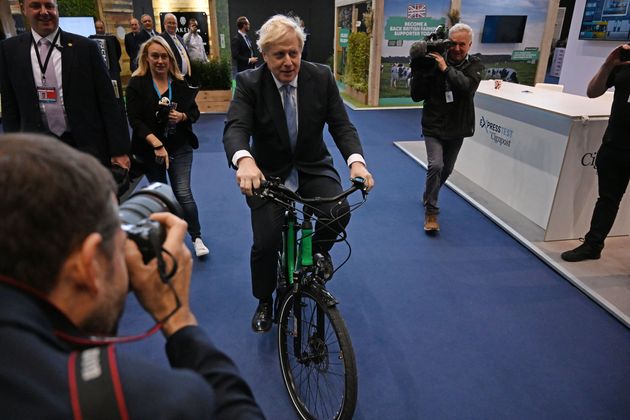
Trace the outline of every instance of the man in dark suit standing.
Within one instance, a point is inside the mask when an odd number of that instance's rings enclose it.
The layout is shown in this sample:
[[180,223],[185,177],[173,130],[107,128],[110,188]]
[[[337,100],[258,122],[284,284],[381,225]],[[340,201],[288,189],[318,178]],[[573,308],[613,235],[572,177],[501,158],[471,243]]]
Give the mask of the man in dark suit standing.
[[[251,195],[266,177],[280,177],[286,185],[304,197],[333,196],[342,192],[341,182],[323,138],[323,131],[325,123],[349,168],[351,177],[364,177],[369,190],[375,183],[367,169],[357,131],[349,120],[330,69],[322,65],[301,61],[304,34],[296,21],[285,16],[278,15],[271,18],[262,26],[258,43],[265,63],[257,69],[237,74],[236,90],[226,118],[223,141],[229,163],[237,169],[236,180],[250,207],[254,242],[251,251],[251,261],[253,294],[260,301],[252,320],[252,329],[257,332],[266,332],[271,328],[272,294],[275,289],[277,254],[281,247],[282,209],[279,205]],[[349,223],[348,203],[345,199],[342,204],[335,203],[322,205],[317,208],[318,223],[315,228],[313,251],[323,254],[330,263],[329,252],[338,233]],[[332,218],[340,217],[330,229],[326,225]]]
[[138,66],[137,61],[137,54],[139,50],[140,44],[138,41],[140,40],[140,26],[139,22],[136,18],[132,18],[130,21],[131,32],[127,33],[124,40],[125,44],[125,49],[130,59],[130,69],[132,73],[136,70]]
[[255,44],[249,37],[247,33],[250,28],[250,23],[245,16],[242,16],[237,19],[237,24],[238,32],[233,38],[231,44],[231,50],[233,62],[235,64],[237,73],[248,69],[254,69],[258,60],[257,55],[257,49]]
[[155,30],[152,16],[147,14],[143,14],[140,20],[142,27],[138,35],[138,46],[140,46],[149,39],[154,36],[157,36],[158,34]]
[[182,74],[183,74],[187,81],[190,81],[191,70],[190,58],[184,44],[183,38],[177,34],[177,20],[175,15],[170,13],[165,15],[164,22],[165,31],[159,34],[169,45],[175,57],[177,63]]
[[130,164],[128,154],[130,147],[129,132],[124,110],[115,97],[113,86],[101,55],[95,42],[81,36],[61,31],[58,26],[57,0],[24,0],[22,9],[31,27],[31,31],[3,41],[0,45],[0,80],[3,116],[3,127],[5,132],[36,132],[52,134],[64,142],[80,150],[91,154],[108,166],[112,163],[128,169]]

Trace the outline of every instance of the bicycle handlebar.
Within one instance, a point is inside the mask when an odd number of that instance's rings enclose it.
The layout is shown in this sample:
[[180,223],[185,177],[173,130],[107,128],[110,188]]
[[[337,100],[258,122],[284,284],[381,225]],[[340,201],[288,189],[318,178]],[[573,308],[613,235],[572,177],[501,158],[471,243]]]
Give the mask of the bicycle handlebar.
[[291,200],[305,204],[331,203],[343,199],[359,189],[362,193],[364,201],[368,193],[366,189],[365,179],[361,177],[356,177],[351,179],[352,185],[351,187],[334,197],[322,197],[304,198],[281,183],[280,178],[273,177],[268,180],[263,181],[260,188],[253,192],[254,194],[263,198],[274,198],[274,193],[278,193],[283,196]]

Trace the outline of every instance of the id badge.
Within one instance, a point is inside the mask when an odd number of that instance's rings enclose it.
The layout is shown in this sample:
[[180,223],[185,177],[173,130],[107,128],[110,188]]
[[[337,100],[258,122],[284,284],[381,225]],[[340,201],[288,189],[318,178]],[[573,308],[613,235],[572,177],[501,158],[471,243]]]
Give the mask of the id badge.
[[445,99],[446,103],[452,103],[454,100],[453,96],[453,92],[449,90],[445,92]]
[[37,90],[38,98],[40,103],[57,103],[58,99],[57,91],[55,87],[37,86]]

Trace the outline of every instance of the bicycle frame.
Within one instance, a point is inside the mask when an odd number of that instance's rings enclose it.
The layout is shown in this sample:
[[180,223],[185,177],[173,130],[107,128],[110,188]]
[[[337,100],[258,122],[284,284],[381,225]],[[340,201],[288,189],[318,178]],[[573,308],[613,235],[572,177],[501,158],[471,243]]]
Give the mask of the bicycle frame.
[[[290,210],[285,211],[285,218],[286,224],[283,228],[283,264],[286,270],[285,274],[290,287],[297,282],[304,268],[313,266],[312,240],[313,230],[310,215],[306,215],[300,226],[297,222],[297,216],[294,202]],[[298,232],[302,231],[301,240],[298,242]]]

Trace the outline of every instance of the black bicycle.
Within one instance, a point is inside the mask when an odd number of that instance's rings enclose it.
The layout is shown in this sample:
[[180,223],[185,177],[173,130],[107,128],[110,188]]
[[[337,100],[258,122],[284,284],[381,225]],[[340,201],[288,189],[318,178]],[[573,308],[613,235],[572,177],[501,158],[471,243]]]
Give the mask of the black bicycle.
[[[356,406],[358,385],[356,364],[354,352],[349,334],[337,306],[338,302],[325,286],[327,281],[333,274],[331,266],[322,254],[313,254],[313,204],[339,202],[357,190],[363,192],[363,200],[349,207],[352,212],[366,201],[367,195],[364,178],[353,178],[351,187],[335,197],[319,198],[303,198],[287,188],[277,179],[265,181],[256,193],[259,197],[274,201],[285,208],[283,231],[283,246],[278,259],[277,290],[274,306],[274,320],[278,325],[278,350],[283,379],[293,404],[302,419],[351,419]],[[337,241],[346,241],[345,230]],[[327,222],[330,226],[345,214]],[[296,203],[303,203],[303,209],[296,208]],[[337,269],[349,260],[349,256]]]

